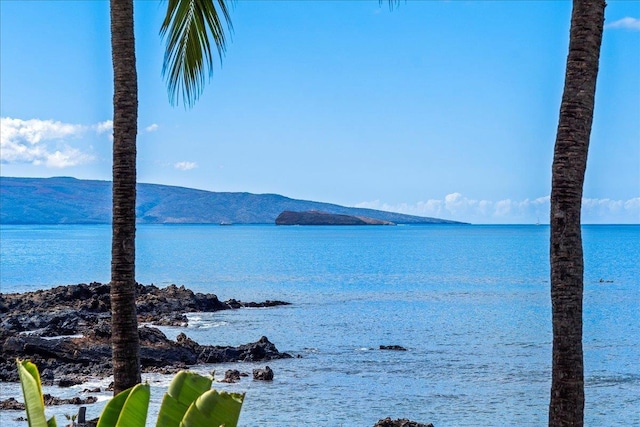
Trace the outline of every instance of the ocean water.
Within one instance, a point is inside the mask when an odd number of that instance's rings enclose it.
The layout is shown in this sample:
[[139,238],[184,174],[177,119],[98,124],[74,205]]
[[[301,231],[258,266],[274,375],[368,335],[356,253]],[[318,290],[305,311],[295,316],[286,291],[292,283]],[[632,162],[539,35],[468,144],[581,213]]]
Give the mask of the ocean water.
[[[200,343],[239,345],[266,336],[280,349],[302,357],[268,363],[276,372],[273,383],[254,382],[248,377],[236,384],[214,383],[215,388],[247,393],[241,420],[241,426],[372,426],[380,417],[407,418],[444,426],[538,426],[546,424],[550,383],[551,325],[547,226],[277,227],[273,226],[147,225],[138,227],[137,278],[140,283],[162,286],[173,283],[226,298],[249,300],[281,299],[294,303],[287,307],[190,314],[189,328],[162,328],[172,338],[182,331]],[[585,421],[587,426],[640,426],[640,226],[584,226],[585,255],[584,339],[586,391]],[[110,226],[1,226],[0,231],[0,292],[19,292],[60,285],[109,280]],[[217,380],[231,367],[248,373],[265,363],[209,365],[193,368],[205,374],[215,370]],[[171,377],[149,375],[155,406]],[[0,426],[19,426],[20,412],[0,411]],[[21,397],[18,384],[0,384],[0,398]],[[78,412],[72,405],[49,409],[64,426],[65,415]],[[66,389],[47,387],[45,391],[57,396],[75,395],[87,385]],[[88,418],[97,416],[109,395],[103,392],[97,404],[88,406]],[[405,352],[381,351],[378,346],[398,344],[409,349]],[[109,384],[108,378],[91,386]]]

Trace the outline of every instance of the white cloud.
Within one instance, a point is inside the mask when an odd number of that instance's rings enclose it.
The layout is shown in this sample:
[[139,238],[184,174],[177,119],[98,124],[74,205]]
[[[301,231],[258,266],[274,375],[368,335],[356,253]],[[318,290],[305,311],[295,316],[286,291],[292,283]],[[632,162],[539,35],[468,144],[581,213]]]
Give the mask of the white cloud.
[[460,193],[453,193],[445,196],[444,203],[445,209],[454,214],[462,208],[463,208],[466,201]]
[[605,25],[605,28],[624,29],[640,31],[640,19],[630,17],[626,17]]
[[182,161],[174,164],[174,168],[185,171],[194,169],[198,167],[197,163],[194,162]]
[[110,141],[113,141],[113,121],[111,120],[107,120],[94,125],[93,128],[95,129],[98,134],[108,133],[108,137]]
[[629,222],[634,223],[640,223],[640,197],[636,197],[628,200],[594,199],[583,199],[583,206],[582,215],[585,223],[591,219],[609,215],[615,216],[615,218],[619,218],[617,222],[625,223]]
[[107,120],[99,123],[94,126],[94,127],[99,134],[106,133],[106,132],[111,133],[113,132],[113,121],[111,120]]
[[63,151],[57,150],[46,157],[45,166],[52,168],[64,168],[86,163],[90,162],[94,158],[91,156],[83,153],[77,149],[69,147],[65,147]]
[[32,144],[36,144],[43,140],[52,139],[61,139],[66,137],[80,135],[86,128],[81,125],[66,124],[58,121],[33,119],[29,120],[14,119],[9,117],[4,117],[0,119],[0,124],[2,132],[0,136],[3,142],[21,140]]
[[159,125],[155,123],[153,123],[145,128],[145,131],[148,132],[155,132],[159,127]]
[[505,200],[501,200],[497,202],[494,204],[493,213],[494,216],[502,217],[506,217],[510,215],[512,210],[512,202],[509,198]]
[[633,198],[626,201],[624,207],[627,210],[631,211],[640,212],[640,197],[636,197],[638,198]]
[[[548,223],[550,207],[550,197],[546,196],[533,199],[516,200],[506,199],[495,201],[470,199],[457,192],[446,195],[443,199],[431,199],[413,204],[404,203],[394,204],[382,203],[378,200],[359,203],[355,207],[370,208],[421,216],[434,217],[482,224],[487,223],[513,223],[532,224],[537,222]],[[640,223],[640,196],[626,200],[596,199],[583,198],[582,222],[586,224],[591,223]]]
[[64,168],[89,162],[93,160],[93,156],[69,145],[68,140],[82,136],[90,128],[82,125],[63,123],[58,121],[33,119],[25,120],[6,117],[1,117],[0,122],[0,162],[7,164],[14,163],[29,163],[37,166],[42,165],[52,168]]

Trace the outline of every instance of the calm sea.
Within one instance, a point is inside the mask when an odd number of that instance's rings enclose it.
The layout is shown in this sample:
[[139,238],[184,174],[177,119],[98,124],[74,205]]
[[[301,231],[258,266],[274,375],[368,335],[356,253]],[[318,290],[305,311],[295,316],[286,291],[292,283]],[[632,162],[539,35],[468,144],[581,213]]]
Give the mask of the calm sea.
[[[228,299],[257,300],[280,299],[292,302],[292,306],[267,309],[248,309],[210,314],[191,314],[187,335],[204,344],[244,344],[266,335],[279,349],[302,357],[268,363],[275,371],[274,383],[254,382],[249,378],[233,385],[217,383],[216,388],[247,392],[241,422],[242,426],[372,426],[380,417],[404,417],[441,426],[538,426],[546,424],[550,376],[551,338],[548,253],[549,227],[545,226],[408,226],[384,227],[175,226],[138,226],[137,278],[140,283],[163,286],[173,283]],[[640,226],[585,226],[583,235],[586,261],[584,328],[587,426],[640,426]],[[0,290],[6,293],[93,281],[108,282],[110,263],[110,226],[1,226]],[[201,373],[216,370],[218,380],[232,366],[248,373],[263,363],[196,367]],[[159,400],[170,377],[149,376],[155,402]],[[51,409],[61,426],[78,409],[68,406]],[[0,411],[0,426],[25,425],[13,421],[21,412]],[[20,394],[17,384],[1,384],[1,399]],[[60,396],[79,393],[86,385],[70,389],[46,388],[45,392]],[[97,416],[108,394],[104,393],[99,403],[88,408],[88,417]],[[408,352],[379,351],[379,345],[402,345]],[[174,338],[182,329],[164,328],[166,334]]]

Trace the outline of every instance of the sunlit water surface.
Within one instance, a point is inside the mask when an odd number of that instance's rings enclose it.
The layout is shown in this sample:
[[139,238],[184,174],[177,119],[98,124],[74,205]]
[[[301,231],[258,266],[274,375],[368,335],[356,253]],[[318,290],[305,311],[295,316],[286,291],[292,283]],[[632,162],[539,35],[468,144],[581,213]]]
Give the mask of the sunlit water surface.
[[[360,227],[192,226],[138,226],[137,278],[140,283],[163,286],[174,283],[221,297],[255,301],[281,299],[294,303],[287,307],[190,314],[189,328],[162,328],[169,338],[183,332],[202,344],[239,345],[267,336],[279,349],[302,357],[270,362],[276,378],[269,384],[246,378],[236,384],[215,383],[215,388],[248,393],[241,418],[242,426],[370,426],[386,416],[432,422],[436,426],[538,426],[546,424],[550,381],[551,337],[548,253],[549,228],[545,226],[428,226]],[[587,426],[640,426],[640,226],[584,226],[585,290],[584,334]],[[1,292],[19,292],[60,285],[109,280],[110,226],[1,226]],[[221,380],[226,369],[235,368],[248,373],[264,364],[237,363],[194,367]],[[155,409],[171,377],[148,375]],[[65,390],[47,386],[44,391],[60,397],[76,395],[89,386],[107,385],[110,378]],[[69,405],[47,409],[62,425],[78,408]],[[23,413],[0,411],[0,425],[6,427],[26,425],[14,420]],[[21,397],[18,384],[2,383],[0,398]],[[99,402],[88,407],[88,418],[97,417],[109,393],[101,393]],[[396,344],[409,351],[381,351],[378,346]]]

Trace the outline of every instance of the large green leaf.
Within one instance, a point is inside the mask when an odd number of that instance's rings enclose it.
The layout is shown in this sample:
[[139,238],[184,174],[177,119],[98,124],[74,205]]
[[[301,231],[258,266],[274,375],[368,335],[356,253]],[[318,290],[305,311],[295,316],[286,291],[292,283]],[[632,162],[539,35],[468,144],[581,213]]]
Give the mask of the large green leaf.
[[97,427],[116,427],[120,414],[125,403],[127,398],[131,392],[132,388],[125,390],[113,397],[105,406],[98,420]]
[[150,397],[150,386],[147,384],[138,384],[132,388],[123,391],[109,401],[103,410],[98,422],[97,427],[145,427]]
[[197,399],[190,407],[184,417],[180,427],[217,427],[221,426],[228,427],[237,427],[239,417],[244,397],[244,394],[220,392],[213,390],[209,390]]
[[164,396],[157,420],[156,427],[179,427],[184,415],[195,400],[204,393],[211,389],[212,378],[207,376],[203,376],[193,372],[181,371],[174,378]]
[[138,384],[134,386],[125,403],[121,413],[116,427],[145,427],[150,398],[150,386],[147,384]]
[[20,381],[22,388],[29,427],[51,427],[56,425],[54,417],[47,422],[45,415],[43,395],[39,372],[35,364],[28,361],[23,361],[16,359]]

